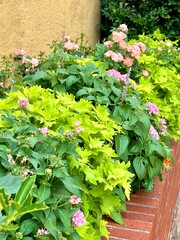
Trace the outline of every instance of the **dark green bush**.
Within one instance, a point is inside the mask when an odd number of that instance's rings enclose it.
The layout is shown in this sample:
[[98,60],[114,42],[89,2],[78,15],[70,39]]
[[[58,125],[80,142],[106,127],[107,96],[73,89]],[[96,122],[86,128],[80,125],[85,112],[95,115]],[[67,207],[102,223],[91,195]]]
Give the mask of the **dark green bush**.
[[179,11],[180,13],[180,2],[175,0],[168,0],[164,1],[160,0],[153,0],[155,1],[149,0],[144,1],[132,0],[101,0],[101,7],[102,21],[101,26],[102,34],[102,38],[107,37],[113,27],[117,27],[124,22],[129,28],[129,38],[136,38],[140,34],[144,33],[147,34],[152,34],[158,27],[162,33],[165,34],[168,39],[173,40],[179,40],[180,38]]

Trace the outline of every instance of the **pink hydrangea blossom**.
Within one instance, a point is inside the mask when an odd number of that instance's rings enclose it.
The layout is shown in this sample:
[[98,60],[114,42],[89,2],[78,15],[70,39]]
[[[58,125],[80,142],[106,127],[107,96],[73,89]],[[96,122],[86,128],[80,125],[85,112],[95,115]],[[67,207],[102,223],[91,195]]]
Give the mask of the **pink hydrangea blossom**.
[[145,104],[147,105],[145,106],[148,106],[149,110],[149,114],[151,115],[152,114],[158,114],[159,112],[159,108],[154,104],[150,102],[149,102]]
[[27,107],[29,103],[29,102],[28,98],[22,98],[18,100],[18,106],[22,108],[27,108]]
[[111,59],[115,62],[119,62],[123,61],[124,58],[123,57],[121,53],[114,53],[111,57]]
[[85,224],[86,222],[86,220],[82,211],[80,210],[79,210],[73,215],[72,220],[72,222],[75,227],[81,226]]
[[112,38],[114,42],[119,42],[124,39],[126,38],[126,34],[125,33],[121,31],[122,32],[112,32]]
[[47,127],[43,127],[45,128],[39,128],[39,129],[42,134],[42,135],[46,135],[48,132],[49,131]]
[[38,235],[49,234],[49,231],[45,229],[38,229],[37,234]]
[[149,76],[149,71],[145,70],[143,70],[142,73],[142,75],[146,77]]
[[128,67],[131,67],[133,64],[133,59],[131,58],[124,58],[123,64]]
[[150,127],[149,133],[157,140],[159,140],[160,136],[159,138],[159,135],[157,131],[153,126],[152,124]]
[[81,123],[78,119],[76,122],[75,120],[75,125],[78,126],[79,126],[83,123],[82,122]]
[[159,122],[160,123],[161,133],[163,136],[165,134],[167,130],[166,121],[164,118],[161,118]]
[[24,53],[26,52],[22,49],[16,49],[14,52],[15,55],[18,56],[26,54]]
[[139,43],[138,41],[137,46],[139,46],[142,52],[145,52],[146,50],[146,45],[144,43],[140,42]]
[[78,204],[82,201],[81,198],[76,195],[72,195],[69,200],[71,204]]
[[126,49],[127,48],[127,44],[126,41],[122,40],[120,41],[119,42],[119,47],[122,49]]
[[109,72],[108,73],[112,76],[119,79],[124,83],[128,82],[127,81],[127,75],[126,74],[122,74],[116,70],[115,69],[111,69],[107,71]]

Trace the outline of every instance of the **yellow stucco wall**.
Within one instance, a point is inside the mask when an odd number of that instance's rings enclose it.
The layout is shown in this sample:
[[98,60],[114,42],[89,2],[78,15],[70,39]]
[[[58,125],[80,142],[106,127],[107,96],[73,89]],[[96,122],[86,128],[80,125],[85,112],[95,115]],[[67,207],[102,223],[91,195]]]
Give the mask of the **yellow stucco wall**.
[[27,53],[32,55],[39,53],[40,50],[47,52],[48,50],[47,44],[51,43],[54,40],[60,40],[63,33],[71,36],[74,40],[80,36],[80,33],[84,33],[87,37],[88,41],[88,45],[91,45],[99,40],[99,29],[97,25],[100,23],[100,5],[99,0],[0,0],[0,55],[5,54],[13,53],[15,49],[20,48],[24,49]]

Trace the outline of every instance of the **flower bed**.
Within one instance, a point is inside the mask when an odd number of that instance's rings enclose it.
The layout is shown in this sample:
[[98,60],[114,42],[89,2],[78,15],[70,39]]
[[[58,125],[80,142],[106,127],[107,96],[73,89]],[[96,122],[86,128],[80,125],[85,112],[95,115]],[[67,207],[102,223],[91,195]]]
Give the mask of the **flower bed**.
[[180,142],[172,143],[172,151],[175,161],[175,163],[168,173],[163,176],[163,181],[161,182],[157,179],[154,187],[151,192],[146,192],[143,190],[139,190],[134,194],[131,195],[130,201],[126,201],[127,212],[121,212],[124,220],[124,225],[119,225],[111,220],[107,218],[108,222],[108,229],[110,233],[110,239],[114,239],[139,240],[157,240],[168,239],[172,223],[174,209],[179,188],[180,182],[180,176],[177,170],[180,166]]

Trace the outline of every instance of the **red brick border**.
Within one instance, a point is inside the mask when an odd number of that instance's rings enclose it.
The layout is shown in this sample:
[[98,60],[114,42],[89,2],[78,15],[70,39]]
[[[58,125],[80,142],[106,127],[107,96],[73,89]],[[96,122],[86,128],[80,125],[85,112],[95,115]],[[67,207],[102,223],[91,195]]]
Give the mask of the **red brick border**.
[[164,175],[162,183],[157,178],[155,181],[155,185],[152,191],[148,193],[143,190],[140,190],[136,193],[131,195],[130,201],[126,201],[127,212],[121,212],[124,220],[124,225],[120,225],[116,223],[113,220],[105,218],[108,220],[108,229],[110,233],[109,240],[168,240],[169,235],[172,223],[174,209],[177,197],[180,184],[180,141],[172,144],[172,153],[175,159],[174,165],[168,173]]

